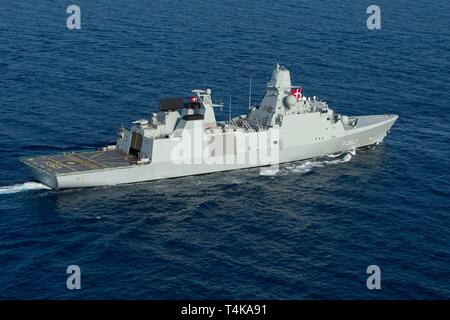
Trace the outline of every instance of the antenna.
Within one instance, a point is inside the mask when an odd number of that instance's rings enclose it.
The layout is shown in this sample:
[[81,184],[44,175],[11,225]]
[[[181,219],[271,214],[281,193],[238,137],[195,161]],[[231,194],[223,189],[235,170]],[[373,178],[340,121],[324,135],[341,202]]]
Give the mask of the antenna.
[[231,121],[231,95],[229,98],[229,121]]
[[248,104],[248,108],[250,111],[251,107],[251,103],[252,89],[252,77],[250,74],[249,93]]

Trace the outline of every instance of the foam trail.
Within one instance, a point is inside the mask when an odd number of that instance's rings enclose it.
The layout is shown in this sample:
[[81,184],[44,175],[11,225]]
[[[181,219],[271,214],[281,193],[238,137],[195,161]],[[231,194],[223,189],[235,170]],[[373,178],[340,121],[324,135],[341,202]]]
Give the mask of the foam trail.
[[267,176],[273,176],[277,174],[280,171],[278,167],[276,166],[273,166],[269,167],[262,167],[260,170],[260,175]]
[[8,186],[4,186],[0,187],[0,194],[10,194],[22,192],[32,190],[47,190],[51,189],[51,188],[43,184],[35,182],[24,182],[26,183]]
[[342,158],[334,160],[330,160],[320,161],[318,162],[322,162],[326,164],[333,164],[344,163],[350,161],[352,158],[353,153],[348,153]]
[[326,155],[326,157],[331,158],[336,158],[342,156],[342,153],[337,153],[339,154],[332,154]]
[[[315,168],[325,167],[324,166],[337,164],[344,163],[350,161],[355,153],[354,151],[350,151],[345,153],[328,155],[324,157],[311,160],[307,160],[299,164],[292,164],[288,165],[281,170],[281,173],[288,174],[289,172],[298,173],[306,173],[311,171]],[[270,175],[266,174],[260,173],[263,175]],[[333,159],[331,160],[324,160],[326,159]],[[276,171],[273,175],[277,174]]]

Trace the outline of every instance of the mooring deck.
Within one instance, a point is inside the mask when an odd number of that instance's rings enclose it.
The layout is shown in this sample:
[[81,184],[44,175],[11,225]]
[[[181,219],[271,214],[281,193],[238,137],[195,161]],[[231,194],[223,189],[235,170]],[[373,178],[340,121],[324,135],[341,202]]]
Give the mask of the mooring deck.
[[33,157],[22,159],[23,163],[55,175],[96,170],[121,167],[132,165],[137,159],[131,155],[126,155],[120,152],[114,151],[90,151],[86,152],[77,152],[46,156]]

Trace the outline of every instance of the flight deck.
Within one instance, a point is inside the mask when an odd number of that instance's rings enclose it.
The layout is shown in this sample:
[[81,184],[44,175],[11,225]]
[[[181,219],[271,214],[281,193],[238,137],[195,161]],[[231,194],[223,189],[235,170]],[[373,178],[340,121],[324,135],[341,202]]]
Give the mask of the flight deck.
[[89,171],[107,169],[133,165],[138,159],[132,155],[127,155],[121,152],[115,151],[87,151],[85,152],[81,152],[65,153],[56,155],[32,157],[21,159],[24,163],[30,166],[54,175]]

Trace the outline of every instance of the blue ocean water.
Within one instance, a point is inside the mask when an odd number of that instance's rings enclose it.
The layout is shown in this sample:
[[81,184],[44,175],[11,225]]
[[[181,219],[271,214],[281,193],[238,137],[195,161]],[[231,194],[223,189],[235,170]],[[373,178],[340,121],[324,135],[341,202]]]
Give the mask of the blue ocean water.
[[[417,299],[450,298],[449,130],[450,74],[450,1],[414,2],[404,0],[348,1],[179,1],[104,1],[26,1],[1,0],[0,13],[0,299],[232,299]],[[94,148],[115,140],[115,128],[155,112],[158,97],[187,95],[192,88],[208,86],[218,98],[233,97],[233,113],[246,113],[249,78],[251,74],[256,103],[276,61],[290,68],[294,83],[301,84],[306,94],[323,96],[337,112],[355,115],[397,113],[400,118],[383,144],[334,159],[317,159],[284,165],[277,175],[266,176],[256,169],[114,187],[60,191],[44,190],[17,159],[24,156]],[[66,28],[66,7],[74,3],[81,7],[82,30],[70,31]],[[72,264],[81,266],[82,290],[66,289],[66,267]],[[368,5],[380,5],[382,21],[381,30],[369,31],[366,26]],[[369,291],[366,286],[367,266],[380,265],[382,290]],[[218,116],[226,119],[228,109]]]

